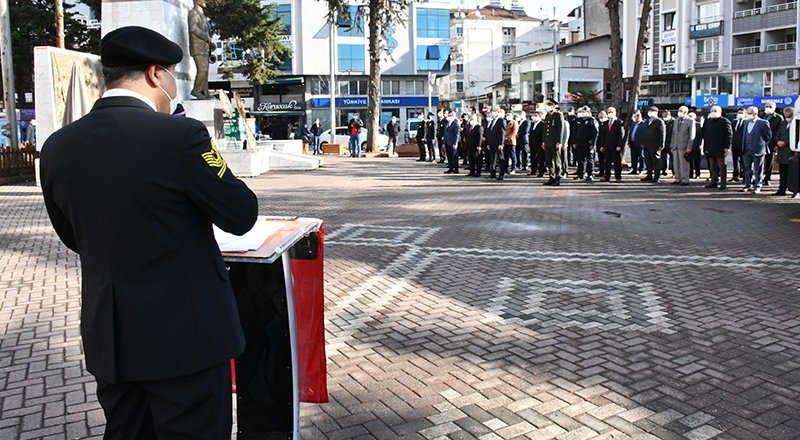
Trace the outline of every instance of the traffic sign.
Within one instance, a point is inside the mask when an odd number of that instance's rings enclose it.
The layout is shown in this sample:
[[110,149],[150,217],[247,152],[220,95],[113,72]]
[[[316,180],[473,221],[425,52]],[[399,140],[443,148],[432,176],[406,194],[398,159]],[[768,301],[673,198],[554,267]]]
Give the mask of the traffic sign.
[[483,113],[487,113],[489,110],[488,106],[484,106],[482,109]]

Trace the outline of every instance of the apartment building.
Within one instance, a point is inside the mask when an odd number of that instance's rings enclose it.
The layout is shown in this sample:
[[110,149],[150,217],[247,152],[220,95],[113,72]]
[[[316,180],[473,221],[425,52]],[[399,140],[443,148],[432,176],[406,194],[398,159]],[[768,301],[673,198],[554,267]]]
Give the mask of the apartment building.
[[[324,129],[330,128],[330,77],[331,45],[329,26],[323,4],[315,1],[289,0],[277,0],[278,13],[282,18],[284,25],[281,37],[284,43],[293,49],[293,57],[285,59],[278,68],[281,73],[278,77],[264,84],[253,84],[244,77],[236,66],[241,58],[241,49],[228,42],[215,40],[216,49],[212,55],[210,87],[237,91],[243,98],[252,116],[259,117],[259,123],[268,124],[278,119],[299,125],[319,118]],[[424,3],[414,2],[410,3],[408,20],[382,36],[382,42],[388,49],[390,56],[381,61],[381,120],[385,122],[396,115],[404,127],[406,120],[427,111],[429,87],[428,74],[442,75],[450,72],[450,2],[446,0],[430,0]],[[356,3],[349,7],[350,17],[341,17],[335,32],[334,58],[337,126],[344,126],[354,113],[367,120],[367,85],[369,72],[368,31],[365,21],[365,11]],[[224,79],[223,73],[225,64],[233,65],[234,79]],[[434,110],[438,103],[438,96],[434,89],[431,101]]]

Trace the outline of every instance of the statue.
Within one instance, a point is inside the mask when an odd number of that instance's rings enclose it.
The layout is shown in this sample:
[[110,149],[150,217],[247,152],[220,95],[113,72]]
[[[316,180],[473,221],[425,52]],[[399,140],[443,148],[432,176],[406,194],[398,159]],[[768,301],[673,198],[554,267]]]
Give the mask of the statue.
[[208,84],[209,62],[209,51],[211,40],[211,29],[208,20],[204,14],[203,9],[206,5],[205,0],[194,0],[194,8],[188,13],[189,40],[190,54],[194,60],[197,71],[195,82],[191,95],[199,99],[209,99]]

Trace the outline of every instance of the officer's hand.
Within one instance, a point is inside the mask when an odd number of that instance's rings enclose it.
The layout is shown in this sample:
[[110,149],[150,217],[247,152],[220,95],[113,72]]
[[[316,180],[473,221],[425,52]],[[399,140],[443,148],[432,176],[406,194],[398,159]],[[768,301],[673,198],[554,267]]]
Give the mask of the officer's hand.
[[725,154],[728,154],[729,150],[730,149],[726,149],[724,150]]
[[573,148],[577,148],[577,145],[575,144],[573,144]]
[[542,145],[542,149],[545,149],[545,144],[543,141]]
[[605,148],[603,147],[601,147],[600,150],[600,152],[604,152]]
[[621,147],[617,147],[616,150],[619,152],[622,150]]
[[499,151],[503,151],[504,148],[503,145],[501,145],[498,147]]
[[691,153],[692,151],[693,150],[689,148],[685,151],[688,153]]
[[561,143],[557,143],[556,146],[557,149],[560,150],[562,149],[562,145]]
[[786,145],[785,142],[781,141],[778,141],[777,144],[778,147],[784,147]]

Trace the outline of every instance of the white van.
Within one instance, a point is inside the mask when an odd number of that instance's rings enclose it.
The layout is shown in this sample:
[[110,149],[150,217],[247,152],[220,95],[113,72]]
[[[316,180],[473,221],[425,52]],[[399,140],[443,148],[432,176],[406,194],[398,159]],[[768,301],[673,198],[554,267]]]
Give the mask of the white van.
[[405,143],[416,143],[417,128],[422,121],[418,118],[409,118],[406,123],[406,128],[404,136]]

